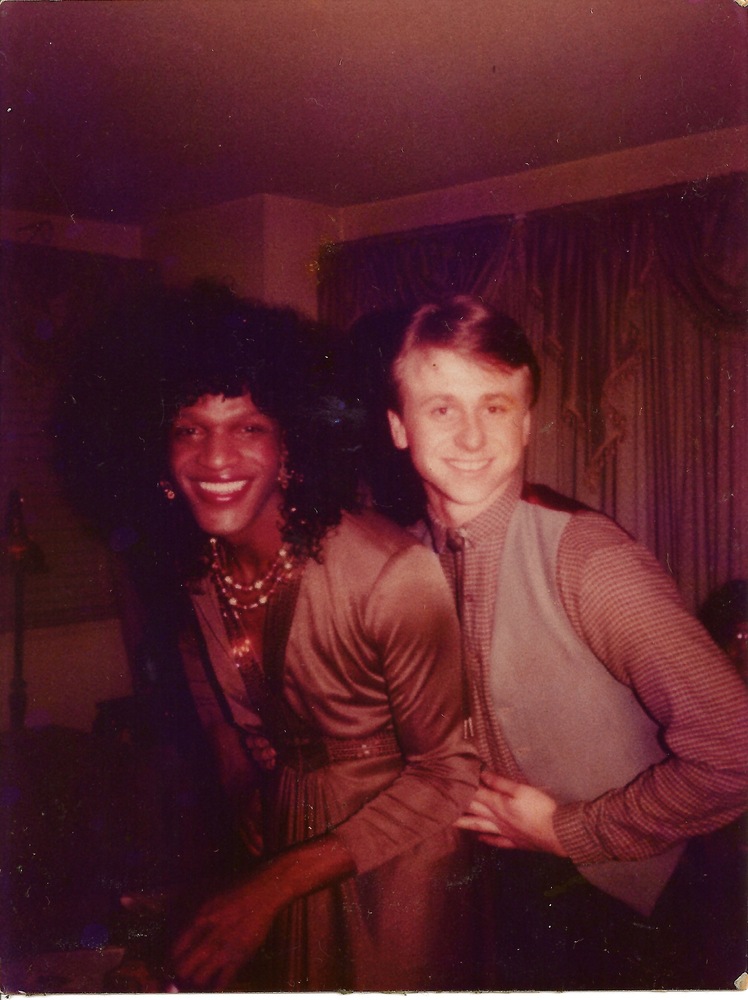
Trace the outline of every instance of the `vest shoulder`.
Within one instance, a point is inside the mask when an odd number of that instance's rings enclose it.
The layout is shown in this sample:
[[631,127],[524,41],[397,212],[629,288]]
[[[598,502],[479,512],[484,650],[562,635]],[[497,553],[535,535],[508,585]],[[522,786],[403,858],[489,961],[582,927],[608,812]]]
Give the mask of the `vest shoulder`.
[[520,504],[526,515],[541,522],[563,526],[562,544],[572,546],[581,551],[591,551],[624,545],[639,545],[631,535],[607,515],[592,508],[581,502],[558,493],[549,487],[527,484],[522,493]]
[[574,550],[578,557],[590,557],[605,550],[616,550],[620,552],[626,549],[647,551],[628,532],[607,515],[595,511],[588,510],[577,512],[571,516],[562,536],[561,542],[562,548]]
[[522,488],[521,499],[526,503],[546,509],[566,513],[579,513],[583,511],[592,511],[593,509],[580,501],[566,496],[543,484],[525,483]]
[[543,484],[524,483],[520,500],[536,509],[573,515],[569,523],[571,531],[586,535],[593,535],[597,533],[610,539],[634,541],[628,532],[607,515],[574,498],[566,496]]

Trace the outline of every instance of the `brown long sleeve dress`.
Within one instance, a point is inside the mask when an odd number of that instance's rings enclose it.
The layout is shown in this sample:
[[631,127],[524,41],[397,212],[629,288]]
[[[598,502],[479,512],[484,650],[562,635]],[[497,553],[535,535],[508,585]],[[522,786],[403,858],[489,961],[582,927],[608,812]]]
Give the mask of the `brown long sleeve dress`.
[[186,642],[183,653],[190,687],[204,726],[224,737],[214,740],[232,760],[224,768],[234,789],[260,782],[265,800],[266,847],[270,852],[334,829],[355,860],[357,875],[295,902],[279,919],[269,942],[275,989],[328,990],[409,990],[450,988],[460,979],[462,953],[459,881],[461,857],[452,823],[462,811],[477,783],[478,762],[463,734],[459,631],[452,598],[436,557],[408,535],[371,512],[348,516],[325,538],[321,562],[310,560],[305,566],[287,640],[281,697],[333,750],[333,759],[316,767],[286,761],[262,776],[226,732],[229,723],[234,734],[266,732],[232,658],[216,595],[209,583],[191,597],[204,642]]

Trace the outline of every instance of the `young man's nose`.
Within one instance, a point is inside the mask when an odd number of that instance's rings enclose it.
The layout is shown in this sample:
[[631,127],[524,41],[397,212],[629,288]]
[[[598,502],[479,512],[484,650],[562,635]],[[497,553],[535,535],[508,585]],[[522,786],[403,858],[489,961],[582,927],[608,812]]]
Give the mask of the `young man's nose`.
[[483,427],[480,419],[476,414],[464,413],[461,418],[456,437],[457,443],[463,448],[470,450],[479,450],[483,445],[485,436]]

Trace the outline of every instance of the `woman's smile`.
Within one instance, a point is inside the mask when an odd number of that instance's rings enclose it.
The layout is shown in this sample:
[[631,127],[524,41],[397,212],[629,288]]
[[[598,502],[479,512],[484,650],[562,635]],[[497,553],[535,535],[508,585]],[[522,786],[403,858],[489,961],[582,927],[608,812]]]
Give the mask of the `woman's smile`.
[[172,479],[188,504],[199,527],[208,534],[222,538],[236,545],[252,545],[261,539],[276,535],[280,503],[282,498],[278,480],[283,454],[281,434],[277,422],[258,409],[249,394],[236,397],[207,395],[179,411],[172,428],[170,442],[170,462]]
[[235,498],[237,494],[249,484],[250,479],[241,479],[230,481],[197,481],[195,485],[200,490],[208,494],[211,499],[217,502],[228,502]]

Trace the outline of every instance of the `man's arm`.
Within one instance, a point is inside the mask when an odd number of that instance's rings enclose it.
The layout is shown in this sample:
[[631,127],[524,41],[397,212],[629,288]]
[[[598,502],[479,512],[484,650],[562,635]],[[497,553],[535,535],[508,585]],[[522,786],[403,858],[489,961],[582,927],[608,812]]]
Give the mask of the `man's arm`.
[[555,803],[544,791],[484,773],[481,789],[458,826],[478,832],[483,841],[498,847],[541,850],[571,857],[576,864],[616,859],[633,860],[661,853],[674,843],[715,829],[739,815],[746,807],[748,788],[748,692],[730,663],[684,606],[674,584],[650,553],[601,515],[583,515],[573,518],[561,541],[557,578],[565,609],[577,633],[618,680],[632,688],[648,713],[661,725],[661,737],[669,755],[624,787],[613,789],[590,802]]
[[638,859],[660,853],[676,842],[714,830],[739,815],[746,807],[748,791],[748,691],[726,656],[720,651],[697,620],[686,611],[676,586],[651,553],[601,515],[584,514],[573,517],[561,540],[558,567],[558,583],[564,606],[575,630],[617,679],[631,687],[649,715],[659,723],[667,757],[623,788],[614,789],[591,802],[561,804],[554,815],[554,829],[566,851],[577,864],[610,859]]

